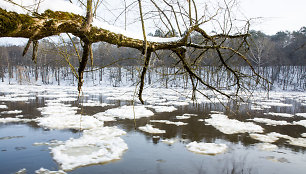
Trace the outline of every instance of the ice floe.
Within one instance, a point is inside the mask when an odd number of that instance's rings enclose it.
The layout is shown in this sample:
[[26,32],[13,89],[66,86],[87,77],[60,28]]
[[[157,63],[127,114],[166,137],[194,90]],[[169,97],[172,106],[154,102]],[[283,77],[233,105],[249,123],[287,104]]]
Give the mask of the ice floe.
[[217,154],[224,153],[228,148],[226,144],[222,144],[208,143],[198,143],[195,141],[186,145],[186,146],[188,150],[193,152],[202,154],[213,155]]
[[306,138],[290,138],[288,141],[288,143],[295,146],[306,147]]
[[38,123],[38,125],[46,128],[53,129],[77,129],[75,130],[90,129],[95,128],[103,126],[103,122],[91,116],[79,115],[50,115],[52,116],[41,117],[36,119],[36,120]]
[[103,112],[99,112],[101,113],[97,113],[92,116],[101,121],[116,121],[116,118],[109,116],[105,115],[105,113]]
[[306,127],[306,120],[301,120],[299,121],[294,121],[293,124],[296,125],[300,125]]
[[283,113],[267,112],[269,113],[263,113],[266,115],[278,116],[285,117],[293,117],[294,115],[293,114]]
[[80,103],[80,105],[88,107],[101,106],[99,107],[112,106],[115,104],[111,104],[96,102],[90,101],[89,103],[88,101],[85,103]]
[[249,135],[251,136],[250,137],[259,141],[267,143],[272,143],[278,140],[279,138],[276,136],[270,135],[272,134],[268,135],[270,134],[266,135],[262,134],[253,133]]
[[62,170],[55,171],[51,171],[47,169],[43,168],[41,168],[35,171],[36,174],[68,174]]
[[155,123],[159,123],[172,124],[177,126],[186,125],[189,123],[179,122],[175,122],[167,120],[150,120],[150,122]]
[[190,116],[197,116],[197,114],[186,114],[188,113],[184,114],[181,116],[176,116],[176,119],[188,119],[192,117]]
[[248,120],[253,120],[253,121],[261,123],[265,123],[266,125],[270,125],[274,126],[279,125],[291,125],[291,123],[287,123],[289,122],[283,120],[279,121],[280,120],[275,120],[264,118],[252,118],[254,119],[250,119]]
[[5,105],[0,105],[0,109],[7,109],[9,108]]
[[5,118],[0,118],[0,123],[5,123],[20,122],[29,122],[34,120],[30,119],[26,119],[14,118],[9,117]]
[[263,128],[262,127],[251,122],[243,122],[233,119],[229,119],[226,115],[220,114],[212,114],[210,119],[205,119],[205,122],[214,127],[225,134],[245,133],[247,132],[251,133],[255,132],[259,133],[263,132]]
[[14,174],[26,174],[27,172],[26,168],[23,168],[21,169]]
[[162,134],[167,132],[165,130],[161,130],[157,128],[153,128],[153,126],[149,124],[144,125],[146,126],[142,126],[138,128],[140,130],[148,133],[155,134]]
[[120,159],[124,151],[128,149],[128,146],[120,136],[127,133],[121,130],[116,127],[100,127],[95,129],[85,130],[80,138],[76,139],[70,139],[64,142],[64,144],[50,148],[53,155],[53,159],[59,163],[61,169],[65,171],[73,169],[79,167],[93,164],[104,163]]
[[152,108],[156,111],[155,112],[159,113],[164,112],[172,112],[177,110],[178,109],[173,106],[149,106],[147,107]]
[[104,116],[109,116],[116,117],[124,119],[138,119],[142,117],[149,117],[154,115],[154,113],[146,108],[146,107],[141,105],[139,106],[122,106],[118,108],[109,109],[104,112]]
[[51,147],[61,145],[65,143],[63,141],[55,140],[51,140],[47,142],[37,142],[33,143],[33,146],[50,146]]
[[22,110],[13,110],[9,111],[2,111],[1,114],[18,114],[22,113]]
[[297,113],[294,115],[301,117],[305,117],[306,119],[306,113]]
[[178,141],[178,139],[174,138],[170,138],[172,139],[164,139],[160,141],[164,143],[170,145],[171,145]]
[[275,144],[265,143],[260,143],[256,145],[257,148],[264,151],[272,151],[278,149],[278,146],[274,145]]
[[306,137],[306,133],[302,133],[301,135],[302,137]]

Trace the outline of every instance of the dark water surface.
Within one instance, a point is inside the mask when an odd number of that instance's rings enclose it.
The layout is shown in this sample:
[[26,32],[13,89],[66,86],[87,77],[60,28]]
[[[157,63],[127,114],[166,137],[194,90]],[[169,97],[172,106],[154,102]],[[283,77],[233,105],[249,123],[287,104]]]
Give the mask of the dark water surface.
[[[269,174],[273,173],[282,174],[292,173],[297,174],[305,174],[306,170],[306,148],[297,146],[290,145],[286,140],[281,138],[273,144],[278,146],[278,150],[268,151],[259,150],[256,146],[260,142],[251,138],[248,133],[226,135],[209,125],[205,125],[205,123],[197,120],[210,118],[209,113],[212,111],[221,111],[230,118],[234,118],[241,121],[256,117],[260,117],[267,118],[263,113],[272,112],[289,113],[293,114],[298,113],[305,113],[305,105],[301,105],[300,101],[290,99],[286,99],[284,103],[293,104],[293,107],[284,107],[272,106],[271,108],[258,111],[250,110],[250,105],[246,104],[242,104],[238,109],[233,104],[229,104],[231,110],[225,109],[221,104],[203,103],[196,105],[191,104],[187,106],[175,106],[179,109],[173,112],[157,113],[152,117],[135,120],[138,127],[149,123],[167,132],[154,139],[152,134],[142,132],[135,128],[133,120],[119,119],[115,122],[105,122],[105,126],[111,126],[115,125],[128,133],[122,137],[128,146],[128,150],[124,152],[121,159],[105,164],[93,165],[79,168],[66,172],[76,174],[87,173],[96,174],[101,173],[105,174],[112,173],[140,174],[197,173],[248,173]],[[81,136],[80,132],[73,130],[52,130],[41,128],[34,121],[26,123],[0,123],[0,173],[5,174],[14,173],[23,168],[27,168],[27,173],[33,173],[41,167],[51,170],[60,170],[57,164],[52,158],[48,145],[32,145],[36,142],[49,142],[53,140],[66,140],[70,138],[77,138]],[[8,106],[8,109],[0,109],[0,112],[7,110],[22,110],[22,115],[26,118],[36,118],[41,116],[39,111],[35,108],[44,107],[46,98],[42,97],[35,97],[38,93],[31,93],[31,100],[14,102],[8,101],[0,101],[0,105],[4,104]],[[198,154],[188,151],[185,145],[192,141],[214,143],[224,143],[229,147],[226,153],[215,155],[206,155]],[[270,126],[260,123],[254,123],[263,127],[265,133],[275,132],[287,135],[296,138],[301,137],[301,133],[306,133],[306,128],[298,125]],[[78,112],[89,115],[104,111],[107,109],[131,103],[124,101],[109,101],[101,94],[96,95],[89,95],[85,97],[84,102],[88,99],[115,104],[114,106],[98,107],[83,107]],[[189,124],[183,126],[169,125],[162,123],[150,123],[149,120],[159,120],[182,121]],[[279,120],[285,120],[289,122],[303,120],[303,117],[296,116],[288,118],[275,116],[271,116],[270,119]],[[199,115],[186,120],[175,120],[175,116],[181,115],[185,113],[195,114]],[[166,144],[160,141],[167,138],[178,138],[177,142],[171,145]],[[1,114],[1,118],[16,116],[18,114]],[[78,102],[64,102],[72,104],[72,106],[78,106]],[[0,96],[5,96],[9,93],[0,93]]]

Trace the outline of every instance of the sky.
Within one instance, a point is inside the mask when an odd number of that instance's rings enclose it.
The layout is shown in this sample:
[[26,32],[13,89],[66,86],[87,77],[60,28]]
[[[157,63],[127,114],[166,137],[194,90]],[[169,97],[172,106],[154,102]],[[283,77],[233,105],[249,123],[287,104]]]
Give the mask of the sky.
[[[251,29],[259,30],[269,35],[272,35],[279,31],[295,31],[299,30],[302,26],[306,26],[306,0],[238,0],[239,4],[238,18],[244,18],[251,19]],[[18,43],[22,45],[26,43],[25,39],[21,40],[17,39],[6,39],[0,38],[0,45],[7,44],[14,44]],[[118,2],[121,6],[121,0],[116,0],[117,4]],[[204,2],[207,0],[197,0],[200,2]],[[53,6],[56,4],[53,0]],[[1,0],[3,4],[5,2]],[[140,28],[139,26],[135,28]],[[59,7],[58,5],[55,7]],[[62,0],[55,0],[60,1]]]
[[295,31],[300,29],[301,27],[306,26],[306,0],[240,0],[240,4],[241,12],[246,15],[246,17],[250,18],[263,17],[259,20],[256,20],[251,23],[252,29],[263,31],[265,33],[270,35],[274,34],[279,31]]

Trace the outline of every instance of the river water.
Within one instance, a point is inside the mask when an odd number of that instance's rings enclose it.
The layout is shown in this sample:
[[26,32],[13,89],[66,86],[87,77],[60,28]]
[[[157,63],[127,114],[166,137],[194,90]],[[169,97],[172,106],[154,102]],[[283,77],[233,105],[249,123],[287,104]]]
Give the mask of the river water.
[[[147,95],[143,98],[147,98],[146,109],[154,113],[154,116],[143,117],[135,120],[116,117],[116,121],[104,121],[104,127],[116,126],[127,133],[120,136],[128,148],[124,150],[118,159],[97,164],[95,163],[66,170],[67,173],[132,173],[136,174],[175,173],[270,173],[292,173],[301,174],[306,172],[306,142],[305,138],[306,128],[301,121],[305,120],[305,109],[306,97],[304,92],[271,92],[268,99],[264,93],[255,94],[250,102],[254,104],[246,103],[224,102],[209,102],[203,98],[199,99],[198,103],[194,103],[183,97],[182,92],[163,92],[167,89],[147,89]],[[51,149],[60,145],[55,142],[83,137],[82,120],[80,124],[80,129],[74,128],[54,128],[43,125],[37,118],[52,117],[44,114],[42,107],[46,109],[49,102],[61,103],[65,114],[64,108],[75,108],[76,114],[89,116],[127,105],[133,105],[133,88],[85,88],[82,96],[79,100],[75,87],[39,86],[34,87],[13,85],[1,85],[0,90],[0,153],[0,174],[13,173],[25,168],[27,173],[35,173],[38,169],[44,168],[54,172],[62,169],[61,164],[55,159]],[[259,134],[266,135],[272,132],[284,135],[275,141],[270,143],[278,146],[271,149],[260,148],[262,140],[255,139],[250,136],[259,132],[226,133],[221,127],[207,122],[214,115],[226,115],[230,119],[242,122],[251,122],[263,128]],[[187,150],[186,145],[193,141],[209,143],[224,144],[228,147],[225,152],[210,155],[197,153]],[[161,134],[142,132],[139,127],[148,124],[167,132]],[[188,124],[180,126],[151,121],[156,120],[181,121]],[[276,121],[283,121],[273,125],[257,121],[253,118],[265,118]],[[175,109],[162,112],[156,110],[151,106],[162,106],[162,102],[166,108],[174,105]],[[180,120],[176,118],[184,114],[192,114],[190,118]],[[6,118],[19,118],[14,121],[10,121]],[[290,143],[290,140],[297,142],[299,140],[300,144]],[[169,138],[174,143],[165,143]]]

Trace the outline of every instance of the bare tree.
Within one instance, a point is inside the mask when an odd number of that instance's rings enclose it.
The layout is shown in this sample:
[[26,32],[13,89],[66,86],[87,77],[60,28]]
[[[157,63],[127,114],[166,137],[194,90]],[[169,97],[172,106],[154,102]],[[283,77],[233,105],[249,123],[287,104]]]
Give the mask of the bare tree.
[[[248,90],[248,86],[244,86],[243,82],[245,78],[249,79],[261,77],[253,68],[251,64],[245,55],[245,48],[248,47],[247,37],[249,36],[248,25],[248,20],[240,29],[239,25],[232,15],[232,9],[236,4],[236,0],[226,1],[222,1],[215,6],[196,0],[147,0],[129,1],[127,0],[114,10],[108,8],[109,1],[89,0],[85,2],[78,0],[76,3],[80,4],[86,11],[86,15],[84,16],[66,12],[46,10],[42,13],[33,12],[30,9],[28,14],[19,14],[14,12],[10,12],[0,8],[0,37],[18,37],[29,38],[29,41],[24,51],[25,54],[31,42],[33,46],[33,60],[36,61],[37,44],[40,39],[65,33],[70,33],[81,40],[82,46],[82,54],[79,61],[79,66],[77,71],[78,89],[80,91],[83,84],[83,74],[90,58],[93,64],[92,44],[98,42],[105,42],[122,47],[134,48],[140,51],[143,55],[143,62],[140,77],[138,98],[143,104],[142,93],[145,83],[144,78],[150,65],[152,54],[158,55],[158,51],[169,50],[175,59],[175,64],[178,68],[179,73],[186,74],[192,86],[194,99],[196,90],[204,95],[206,95],[199,90],[202,86],[230,98],[237,95],[242,90]],[[235,94],[231,94],[211,84],[202,77],[199,70],[205,58],[213,52],[217,67],[231,74],[235,79],[229,86],[236,89]],[[99,11],[111,13],[115,18],[110,17],[114,24],[122,15],[126,25],[141,25],[143,36],[138,38],[124,33],[113,31],[109,28],[102,26],[97,27],[93,25],[93,20],[100,19],[104,19],[97,15]],[[154,38],[146,35],[147,29],[146,25],[149,21],[162,31],[167,38]],[[253,71],[254,77],[245,74],[237,68],[235,62],[243,62]],[[130,23],[127,24],[127,17],[131,14],[137,15],[133,19],[129,19]],[[196,52],[198,56],[190,56],[189,52]],[[19,6],[13,0],[4,0]],[[198,35],[197,41],[193,40],[193,36]],[[138,10],[132,10],[131,9],[138,6]],[[36,4],[36,12],[39,6]],[[209,32],[209,30],[214,30],[214,32]],[[104,18],[105,22],[109,22]]]

